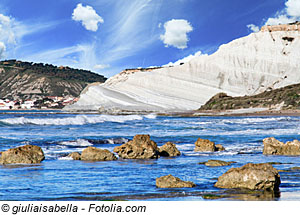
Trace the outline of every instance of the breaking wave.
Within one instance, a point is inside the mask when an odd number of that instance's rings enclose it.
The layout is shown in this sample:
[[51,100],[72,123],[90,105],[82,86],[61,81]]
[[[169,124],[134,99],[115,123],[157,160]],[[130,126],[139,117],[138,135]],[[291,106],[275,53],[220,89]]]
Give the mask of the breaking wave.
[[13,125],[33,124],[34,125],[77,125],[94,124],[108,122],[114,122],[123,123],[127,121],[141,120],[144,119],[142,116],[136,115],[117,116],[105,115],[93,116],[85,115],[78,115],[74,117],[56,118],[31,118],[21,117],[13,118],[1,119],[0,122]]

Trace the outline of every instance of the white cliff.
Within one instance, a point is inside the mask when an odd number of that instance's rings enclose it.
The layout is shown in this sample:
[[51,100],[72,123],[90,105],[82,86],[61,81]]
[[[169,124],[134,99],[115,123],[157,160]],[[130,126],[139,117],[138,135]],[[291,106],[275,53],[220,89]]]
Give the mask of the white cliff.
[[91,86],[82,93],[78,102],[67,109],[74,110],[112,110],[145,111],[178,111],[193,110],[197,109],[217,93],[224,92],[231,96],[253,95],[264,91],[269,88],[280,88],[291,84],[300,83],[300,25],[294,24],[297,26],[285,25],[270,27],[264,27],[261,31],[233,41],[225,45],[220,46],[219,50],[213,54],[208,56],[202,56],[195,58],[189,62],[179,66],[158,69],[136,70],[130,70],[124,71],[107,80],[104,84]]

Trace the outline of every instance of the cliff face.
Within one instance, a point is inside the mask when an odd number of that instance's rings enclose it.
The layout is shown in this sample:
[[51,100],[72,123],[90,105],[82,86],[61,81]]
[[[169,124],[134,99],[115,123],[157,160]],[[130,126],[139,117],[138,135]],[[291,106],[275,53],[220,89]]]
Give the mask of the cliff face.
[[11,60],[13,61],[4,61],[0,62],[0,98],[7,98],[12,100],[23,99],[32,99],[36,98],[39,99],[48,96],[71,96],[75,97],[79,96],[82,91],[87,84],[93,82],[105,82],[105,77],[86,71],[73,69],[66,67],[57,67],[50,65],[36,64]]
[[257,33],[254,33],[221,46],[217,52],[209,56],[201,56],[196,58],[189,62],[179,66],[157,69],[150,71],[126,73],[121,73],[111,78],[103,84],[90,87],[86,92],[80,96],[80,100],[69,108],[76,109],[90,109],[95,110],[100,108],[103,110],[131,110],[172,111],[195,110],[207,102],[210,98],[218,93],[223,92],[231,96],[241,96],[258,94],[266,90],[278,88],[293,84],[300,83],[300,34],[298,30],[279,30],[268,31],[263,30]]

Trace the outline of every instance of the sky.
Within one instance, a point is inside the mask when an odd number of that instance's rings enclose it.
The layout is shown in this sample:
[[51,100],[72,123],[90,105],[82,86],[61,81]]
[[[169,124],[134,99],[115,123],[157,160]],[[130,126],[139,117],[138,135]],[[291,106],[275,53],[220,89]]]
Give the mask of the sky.
[[189,60],[196,56],[213,53],[223,44],[257,31],[264,25],[282,24],[300,20],[300,0],[184,0],[56,0],[0,0],[0,60],[14,59],[32,62],[39,62],[85,69],[110,77],[128,68],[133,68],[169,65],[175,65]]

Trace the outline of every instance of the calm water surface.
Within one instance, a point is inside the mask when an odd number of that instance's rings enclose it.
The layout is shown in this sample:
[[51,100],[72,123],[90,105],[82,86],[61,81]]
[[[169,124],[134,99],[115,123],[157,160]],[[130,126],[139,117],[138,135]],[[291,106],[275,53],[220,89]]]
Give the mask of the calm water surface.
[[[41,146],[47,158],[39,165],[14,165],[0,166],[0,200],[143,200],[206,200],[205,196],[230,194],[230,198],[222,198],[221,200],[243,199],[250,200],[300,200],[300,171],[280,172],[281,180],[280,192],[275,195],[266,193],[239,194],[234,191],[219,189],[213,186],[219,176],[232,167],[238,167],[250,162],[256,163],[275,162],[284,163],[273,166],[278,169],[285,170],[300,165],[300,157],[284,156],[266,156],[262,154],[263,147],[262,139],[271,136],[283,141],[289,141],[295,139],[300,139],[300,117],[203,117],[193,118],[171,117],[163,117],[152,115],[115,116],[91,114],[86,115],[60,114],[54,114],[50,112],[6,112],[0,115],[0,151],[27,144],[32,144]],[[111,150],[121,142],[125,142],[137,134],[150,134],[152,139],[160,146],[169,141],[175,142],[183,155],[176,158],[161,158],[157,160],[123,160],[104,162],[93,162],[73,161],[66,157],[68,153],[76,151],[80,152],[89,145],[105,149]],[[160,189],[155,187],[155,178],[168,174],[172,174],[184,180],[192,181],[198,185],[194,188],[174,189]],[[227,149],[223,152],[209,153],[194,152],[194,143],[198,137],[208,139],[222,145]],[[197,163],[206,161],[210,159],[215,159],[238,162],[229,167],[207,167]]]

